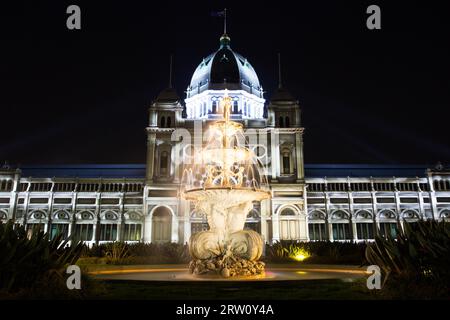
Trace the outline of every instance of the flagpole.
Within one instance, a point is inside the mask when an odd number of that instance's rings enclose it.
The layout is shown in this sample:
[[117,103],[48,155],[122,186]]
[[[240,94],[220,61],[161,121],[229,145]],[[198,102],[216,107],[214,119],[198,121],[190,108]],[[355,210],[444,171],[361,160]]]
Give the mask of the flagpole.
[[173,60],[173,54],[171,54],[170,57],[170,61],[169,76],[169,88],[172,88],[172,76]]
[[225,7],[224,12],[224,34],[228,33],[227,32],[226,27],[227,27],[226,23],[227,15],[227,10]]
[[281,67],[281,55],[282,54],[278,53],[278,74],[279,82],[278,87],[281,88],[282,88],[282,84]]

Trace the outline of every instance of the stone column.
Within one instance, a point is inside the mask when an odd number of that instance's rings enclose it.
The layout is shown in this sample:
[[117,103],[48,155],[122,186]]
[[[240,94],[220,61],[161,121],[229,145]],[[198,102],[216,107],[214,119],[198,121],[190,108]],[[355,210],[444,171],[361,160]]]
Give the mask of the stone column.
[[433,219],[438,220],[439,218],[438,214],[436,197],[434,187],[432,176],[433,175],[429,172],[428,171],[428,176],[427,178],[429,186],[429,191],[430,206],[432,213],[432,215]]
[[99,239],[98,230],[98,226],[100,223],[100,212],[101,198],[101,194],[102,193],[98,192],[96,194],[96,201],[95,216],[95,220],[94,218],[95,223],[93,227],[93,237],[92,241],[96,242],[94,243],[97,244],[98,244]]
[[308,232],[307,217],[304,213],[303,206],[303,202],[302,204],[298,204],[301,209],[297,217],[299,240],[304,241],[308,241]]
[[[144,225],[143,226],[144,242],[147,243],[151,243],[152,237],[152,214],[151,210],[146,209],[148,210],[148,214],[145,215]],[[149,205],[145,202],[144,206],[148,206]]]
[[119,218],[117,230],[117,241],[123,241],[124,239],[122,232],[123,233],[124,228],[123,226],[125,222],[124,219],[125,219],[124,214],[124,200],[125,196],[124,191],[125,186],[123,184],[122,189],[123,187],[121,194],[120,192],[119,201]]
[[14,223],[16,219],[16,212],[18,197],[20,182],[21,171],[18,168],[15,173],[13,183],[13,187],[11,191],[10,199],[10,203],[9,208],[10,206],[9,212],[8,219],[12,219]]
[[352,218],[350,221],[351,225],[352,237],[354,241],[358,240],[357,233],[357,228],[355,219]]
[[333,241],[333,236],[331,220],[330,211],[330,207],[329,198],[327,193],[325,190],[324,195],[325,204],[326,218],[325,222],[326,224],[326,229],[328,237],[328,240]]
[[401,211],[400,202],[399,193],[400,192],[396,191],[394,193],[395,198],[395,202],[397,214],[397,220],[400,220],[400,222],[403,229],[403,219],[401,217]]
[[296,132],[295,136],[296,144],[296,156],[297,176],[297,182],[303,181],[304,177],[304,171],[303,150],[303,136],[301,132]]
[[68,225],[68,234],[67,234],[69,238],[71,236],[73,227],[73,223],[71,219]]
[[23,221],[23,225],[26,231],[27,228],[28,222],[28,212],[30,199],[30,195],[29,188],[30,188],[29,186],[25,195],[24,204]]
[[115,241],[122,241],[121,233],[122,229],[121,226],[122,228],[122,219],[120,219],[117,224],[117,232]]
[[146,179],[147,183],[151,183],[153,181],[154,169],[155,158],[156,138],[156,133],[150,133],[148,134],[147,145],[147,162]]
[[423,195],[421,191],[419,191],[417,192],[419,203],[419,212],[424,219],[427,219],[424,208]]
[[305,183],[303,186],[303,213],[305,214],[306,232],[306,240],[309,241],[310,241],[309,230],[309,221],[308,216],[307,197],[307,187]]
[[280,239],[280,229],[278,213],[275,212],[274,207],[272,204],[272,242],[279,241]]
[[[78,195],[76,191],[77,187],[77,183],[75,183],[74,191],[73,189],[72,192],[72,206],[71,210],[72,210],[70,218],[69,228],[68,231],[68,235],[69,237],[75,232],[74,227],[75,229],[76,220],[77,200],[77,195]],[[72,243],[72,241],[69,242]]]
[[374,191],[371,191],[372,208],[373,214],[374,232],[374,236],[379,234],[380,227],[378,214],[377,209],[376,200],[376,196]]
[[172,148],[174,155],[173,159],[174,167],[174,178],[173,182],[175,183],[179,183],[180,181],[180,171],[181,167],[180,154],[180,142],[174,142],[174,146]]
[[[353,197],[352,193],[350,190],[348,193],[349,210],[350,214],[350,219],[349,223],[351,223],[351,235],[353,240],[355,241],[358,239],[357,236],[357,235],[356,216],[354,216]],[[349,181],[349,177],[348,176],[348,181]],[[347,183],[351,184],[350,183],[350,182]]]
[[327,220],[328,231],[329,239],[330,241],[334,241],[333,232],[332,227],[331,218],[330,216]]
[[48,212],[47,223],[45,227],[45,232],[48,232],[50,237],[51,237],[51,234],[50,234],[52,226],[53,205],[54,192],[53,191],[54,187],[54,183],[53,181],[51,189],[48,196],[49,201],[48,202]]
[[153,127],[157,127],[158,125],[157,120],[157,110],[156,112],[155,108],[150,108],[149,111],[149,125]]
[[178,217],[175,212],[174,212],[172,216],[171,237],[171,242],[178,243],[179,237],[178,232],[178,228],[179,224]]
[[279,157],[279,138],[278,133],[274,131],[276,130],[272,130],[270,131],[271,155],[271,165],[270,163],[271,169],[271,181],[273,182],[277,182],[277,178],[279,171],[278,159]]
[[276,177],[280,176],[281,172],[280,154],[280,147],[279,142],[278,142],[275,148],[275,156],[276,162],[275,160],[276,166]]
[[300,126],[301,124],[301,110],[299,105],[297,104],[294,106],[295,110],[295,124],[296,126]]
[[92,229],[92,236],[91,241],[94,241],[97,245],[97,238],[98,240],[97,233],[97,227],[98,223],[97,219],[95,219]]
[[171,145],[170,151],[170,155],[169,162],[170,163],[169,170],[169,176],[175,179],[175,172],[176,168],[175,161],[175,142],[173,142],[169,145]]

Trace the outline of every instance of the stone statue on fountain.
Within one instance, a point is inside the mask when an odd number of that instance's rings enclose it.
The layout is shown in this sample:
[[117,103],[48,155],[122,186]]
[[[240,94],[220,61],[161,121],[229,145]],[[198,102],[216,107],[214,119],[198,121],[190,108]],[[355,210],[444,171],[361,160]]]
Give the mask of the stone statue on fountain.
[[[242,125],[236,122],[230,121],[231,98],[226,95],[220,104],[223,109],[224,119],[216,122],[210,126],[218,134],[213,137],[202,150],[202,163],[185,169],[183,178],[184,186],[183,195],[185,199],[195,202],[196,209],[206,215],[209,229],[192,235],[189,242],[190,253],[193,259],[188,267],[193,274],[219,274],[225,277],[257,275],[264,272],[264,262],[258,261],[262,254],[264,242],[260,235],[252,230],[243,230],[248,213],[253,209],[253,201],[260,201],[271,197],[266,187],[267,183],[261,163],[253,152],[244,146],[231,145],[231,141],[237,142],[239,135],[243,136],[243,130]],[[196,181],[196,177],[201,176],[201,181]],[[195,174],[203,171],[203,175]]]

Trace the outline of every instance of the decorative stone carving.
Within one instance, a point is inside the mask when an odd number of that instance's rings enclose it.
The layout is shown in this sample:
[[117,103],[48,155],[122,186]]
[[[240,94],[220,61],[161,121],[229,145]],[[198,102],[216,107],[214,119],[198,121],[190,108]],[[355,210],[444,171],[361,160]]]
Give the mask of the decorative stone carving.
[[239,141],[238,136],[242,134],[242,126],[235,122],[229,121],[231,106],[231,98],[227,97],[223,99],[224,121],[219,121],[211,126],[213,134],[207,146],[202,151],[203,162],[185,170],[184,179],[184,198],[195,202],[196,206],[195,210],[202,212],[206,215],[210,229],[192,235],[189,242],[190,253],[193,258],[189,267],[191,273],[198,274],[212,273],[219,274],[224,277],[256,275],[264,271],[264,263],[256,261],[261,257],[263,248],[263,241],[260,235],[252,230],[243,230],[247,216],[253,208],[253,201],[259,201],[270,198],[270,193],[264,189],[266,181],[260,167],[261,163],[257,161],[253,152],[244,146],[232,146],[231,141]]

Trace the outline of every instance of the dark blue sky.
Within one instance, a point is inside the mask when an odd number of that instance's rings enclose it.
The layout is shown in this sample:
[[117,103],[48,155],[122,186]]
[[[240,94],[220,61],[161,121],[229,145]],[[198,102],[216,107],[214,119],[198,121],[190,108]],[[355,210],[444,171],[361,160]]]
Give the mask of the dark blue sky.
[[[300,100],[305,131],[305,162],[310,163],[408,163],[435,164],[438,160],[447,163],[450,158],[449,125],[450,89],[450,55],[448,11],[441,1],[429,1],[419,4],[409,1],[372,2],[364,1],[300,1],[250,2],[190,1],[186,2],[128,1],[23,1],[3,10],[2,25],[1,93],[0,159],[15,164],[46,163],[141,163],[145,161],[147,110],[153,98],[167,85],[169,54],[174,53],[174,85],[182,98],[194,70],[202,58],[216,49],[222,30],[222,19],[209,16],[211,11],[227,7],[232,48],[249,59],[256,70],[269,100],[277,79],[277,53],[282,52],[283,84]],[[66,30],[66,6],[77,3],[82,9],[82,31]],[[382,9],[382,30],[371,31],[366,28],[366,7],[374,2]]]

